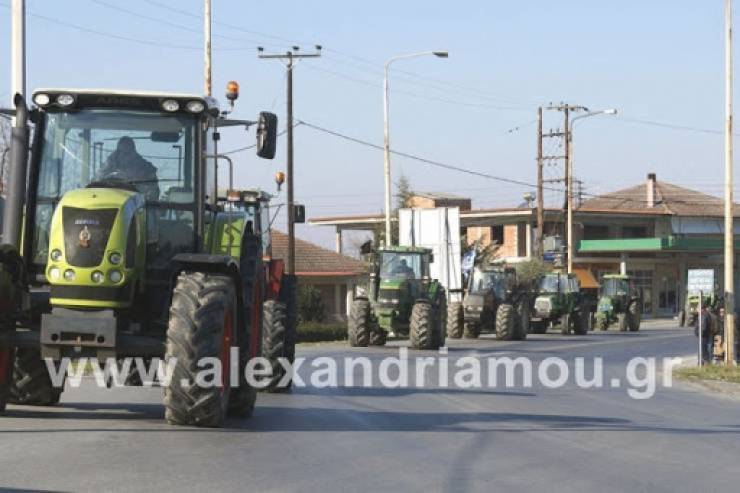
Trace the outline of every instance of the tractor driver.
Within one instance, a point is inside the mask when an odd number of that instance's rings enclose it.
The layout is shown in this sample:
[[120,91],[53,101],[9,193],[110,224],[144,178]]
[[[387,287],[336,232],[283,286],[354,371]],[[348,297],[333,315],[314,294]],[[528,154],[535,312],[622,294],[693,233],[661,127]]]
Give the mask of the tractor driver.
[[393,270],[393,276],[414,277],[414,271],[408,265],[406,259],[401,259],[400,261]]
[[98,173],[98,179],[117,179],[131,183],[145,196],[147,200],[154,201],[158,200],[160,194],[156,167],[146,160],[137,152],[134,140],[128,136],[124,136],[119,139],[116,149],[107,159],[104,166]]

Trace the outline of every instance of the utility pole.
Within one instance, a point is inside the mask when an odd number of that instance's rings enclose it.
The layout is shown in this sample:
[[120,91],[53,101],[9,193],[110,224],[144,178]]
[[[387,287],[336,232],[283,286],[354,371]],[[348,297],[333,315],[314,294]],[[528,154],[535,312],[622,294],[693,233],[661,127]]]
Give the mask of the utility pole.
[[12,22],[11,31],[12,46],[11,77],[11,101],[17,93],[25,96],[26,86],[26,51],[25,47],[26,43],[25,28],[25,0],[12,0],[11,13]]
[[321,46],[316,44],[314,53],[300,53],[299,46],[293,46],[291,51],[281,54],[264,54],[264,47],[258,47],[258,57],[262,59],[276,59],[285,63],[287,74],[287,130],[286,134],[287,146],[286,151],[287,155],[286,178],[287,185],[288,239],[288,258],[287,273],[295,275],[295,215],[294,192],[294,172],[293,119],[293,70],[296,60],[308,58],[317,58],[321,56]]
[[564,128],[563,132],[550,132],[546,137],[562,137],[564,144],[564,156],[547,156],[546,159],[563,159],[565,163],[563,177],[562,179],[544,180],[548,182],[564,182],[566,186],[563,209],[564,234],[567,246],[566,253],[568,272],[572,273],[572,221],[567,218],[572,218],[573,187],[570,152],[571,145],[570,124],[570,115],[571,111],[588,111],[587,107],[562,103],[558,105],[552,105],[546,108],[548,110],[563,111],[564,115]]
[[204,11],[204,53],[205,57],[204,72],[204,82],[205,86],[204,91],[207,96],[212,96],[212,61],[211,28],[212,23],[211,4],[211,0],[205,0]]
[[733,180],[733,76],[732,37],[732,0],[725,0],[725,87],[726,109],[725,136],[725,206],[724,247],[725,267],[724,272],[725,294],[725,316],[724,325],[725,361],[728,366],[733,365],[735,360],[734,351],[735,306],[734,299],[734,233]]
[[541,260],[544,255],[544,197],[543,174],[543,153],[542,142],[543,138],[542,117],[542,107],[539,106],[537,116],[537,229],[538,233],[537,246],[537,255]]

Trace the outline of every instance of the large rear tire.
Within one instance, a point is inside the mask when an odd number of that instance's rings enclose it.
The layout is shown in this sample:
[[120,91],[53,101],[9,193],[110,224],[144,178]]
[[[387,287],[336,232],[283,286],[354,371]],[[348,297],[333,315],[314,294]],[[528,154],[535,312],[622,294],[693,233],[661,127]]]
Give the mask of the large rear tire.
[[[230,385],[228,381],[230,366],[230,351],[237,335],[236,299],[234,283],[230,277],[196,272],[184,272],[179,275],[173,291],[167,333],[165,361],[176,359],[171,380],[164,393],[165,417],[170,424],[221,427],[228,411],[230,397]],[[221,359],[222,370],[221,381],[213,385],[199,385],[196,376],[205,369],[199,365],[204,357]]]
[[444,346],[446,338],[447,318],[447,301],[443,290],[439,296],[439,300],[437,304],[434,308],[435,326],[433,346],[436,349]]
[[459,339],[463,336],[464,316],[462,303],[457,302],[451,302],[447,308],[447,318],[446,331],[447,337],[454,339]]
[[286,391],[290,389],[290,378],[287,385],[279,385],[280,381],[284,378],[286,371],[280,361],[282,359],[293,362],[294,358],[294,343],[289,334],[289,325],[288,308],[284,303],[273,300],[269,300],[263,303],[262,334],[262,356],[268,360],[272,369],[272,374],[267,384],[263,387],[263,391],[274,392]]
[[530,330],[530,317],[531,311],[529,301],[525,298],[519,301],[516,305],[516,322],[513,340],[525,340]]
[[371,321],[371,306],[369,301],[364,299],[358,299],[353,301],[348,322],[348,341],[351,347],[367,347],[370,341]]
[[9,402],[16,404],[39,406],[50,406],[58,403],[64,387],[55,387],[52,383],[45,361],[41,358],[39,350],[35,349],[18,348],[15,352],[15,356],[13,360],[12,379],[10,386],[10,397]]
[[496,338],[500,340],[513,340],[515,336],[516,326],[516,310],[513,304],[503,303],[499,305],[496,314]]
[[590,313],[583,311],[577,313],[578,314],[575,320],[574,329],[574,335],[587,335],[589,327]]
[[435,349],[436,337],[434,333],[436,321],[434,315],[434,310],[431,304],[427,302],[417,302],[413,305],[410,323],[410,331],[409,335],[411,348],[425,350]]
[[629,304],[628,310],[628,317],[627,324],[630,331],[634,332],[639,331],[641,319],[641,315],[638,303],[634,301]]

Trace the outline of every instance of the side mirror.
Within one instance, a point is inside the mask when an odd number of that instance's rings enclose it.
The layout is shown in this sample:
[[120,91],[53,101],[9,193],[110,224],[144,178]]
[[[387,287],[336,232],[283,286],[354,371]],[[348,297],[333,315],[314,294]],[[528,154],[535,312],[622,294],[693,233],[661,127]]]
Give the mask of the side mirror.
[[267,159],[271,159],[275,158],[277,139],[277,131],[278,119],[275,114],[267,112],[260,112],[256,133],[257,145],[257,155],[262,158]]
[[294,214],[293,212],[294,223],[298,224],[302,224],[305,223],[305,206],[303,205],[294,205]]

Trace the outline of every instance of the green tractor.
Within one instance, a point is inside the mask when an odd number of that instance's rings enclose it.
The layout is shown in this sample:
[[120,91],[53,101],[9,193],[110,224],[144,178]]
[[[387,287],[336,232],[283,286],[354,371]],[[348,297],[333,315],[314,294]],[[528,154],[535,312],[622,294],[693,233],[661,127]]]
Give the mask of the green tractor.
[[[0,260],[0,410],[9,402],[30,405],[51,405],[58,402],[64,386],[53,385],[45,363],[85,357],[116,363],[132,357],[152,364],[173,364],[170,384],[164,387],[165,418],[172,424],[220,427],[227,416],[249,416],[257,395],[244,370],[250,360],[262,354],[264,343],[281,350],[272,353],[290,359],[295,337],[290,314],[295,282],[284,274],[282,261],[271,259],[266,197],[251,197],[231,191],[225,197],[217,191],[225,170],[218,165],[227,162],[229,187],[234,175],[230,158],[218,154],[220,131],[226,127],[257,127],[257,155],[271,160],[275,153],[277,117],[263,112],[257,121],[227,119],[214,98],[162,93],[62,90],[37,90],[33,96],[34,108],[30,111],[21,95],[14,97],[15,109],[3,112],[15,116]],[[203,360],[213,362],[213,385],[198,383]],[[233,84],[227,96],[232,106],[239,93]],[[30,122],[35,128],[29,156]]]
[[560,324],[561,334],[568,335],[572,332],[577,335],[586,335],[588,331],[590,314],[580,291],[579,283],[575,275],[556,272],[550,272],[540,277],[537,296],[535,300],[530,323],[530,333],[542,334],[546,332],[550,324]]
[[617,274],[608,274],[603,276],[596,316],[596,325],[602,331],[607,330],[611,323],[617,322],[620,331],[638,331],[641,323],[640,299],[631,281],[630,276]]
[[430,265],[433,257],[430,248],[395,246],[382,248],[373,255],[368,285],[357,293],[352,305],[348,322],[348,334],[349,344],[354,347],[383,346],[389,336],[410,338],[410,347],[416,349],[437,349],[444,346],[446,327],[446,295],[444,287],[436,280],[430,279]]
[[463,305],[464,327],[463,331],[448,332],[448,336],[452,338],[478,338],[483,329],[494,331],[498,340],[521,340],[525,339],[529,329],[531,307],[529,293],[517,284],[516,268],[488,265],[483,267],[477,265],[470,275]]

